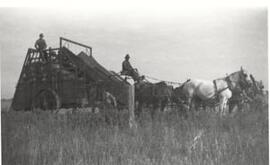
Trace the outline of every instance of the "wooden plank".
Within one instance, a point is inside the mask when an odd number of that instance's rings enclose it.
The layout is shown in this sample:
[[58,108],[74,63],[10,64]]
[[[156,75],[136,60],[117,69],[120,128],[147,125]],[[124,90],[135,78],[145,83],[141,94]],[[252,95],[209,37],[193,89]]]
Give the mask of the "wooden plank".
[[137,128],[137,124],[135,120],[135,112],[134,114],[135,106],[135,90],[134,85],[130,85],[129,88],[128,102],[129,118],[129,124],[130,128]]

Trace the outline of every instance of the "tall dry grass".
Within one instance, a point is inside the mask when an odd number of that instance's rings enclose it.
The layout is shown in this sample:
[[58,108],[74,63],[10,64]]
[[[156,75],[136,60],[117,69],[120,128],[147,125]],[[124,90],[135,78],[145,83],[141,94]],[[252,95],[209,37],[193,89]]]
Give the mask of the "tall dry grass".
[[80,113],[60,115],[47,112],[39,112],[35,113],[27,112],[2,112],[2,161],[3,165],[65,165],[112,164],[119,165],[135,164],[147,164],[208,165],[243,165],[254,164],[259,165],[268,164],[269,160],[268,155],[268,110],[264,108],[265,109],[251,110],[222,117],[213,112],[209,112],[201,111],[184,115],[175,111],[157,114],[155,120],[151,121],[149,114],[145,112],[139,122],[137,130],[132,130],[128,128],[128,114],[125,112],[117,112],[111,111],[105,115],[101,114]]

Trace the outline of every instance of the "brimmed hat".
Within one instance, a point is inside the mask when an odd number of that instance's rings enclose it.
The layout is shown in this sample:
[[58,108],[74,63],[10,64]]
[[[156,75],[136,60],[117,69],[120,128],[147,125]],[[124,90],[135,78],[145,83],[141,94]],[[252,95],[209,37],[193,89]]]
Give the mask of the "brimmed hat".
[[128,53],[125,57],[125,59],[131,58],[130,57]]

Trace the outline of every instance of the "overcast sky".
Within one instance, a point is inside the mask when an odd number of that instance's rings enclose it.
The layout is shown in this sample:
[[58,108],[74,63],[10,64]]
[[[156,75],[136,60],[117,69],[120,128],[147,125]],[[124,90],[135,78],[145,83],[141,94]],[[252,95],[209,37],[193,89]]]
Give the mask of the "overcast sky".
[[228,73],[236,72],[242,66],[255,76],[256,79],[262,80],[268,89],[267,24],[267,8],[230,8],[180,9],[172,12],[168,11],[136,11],[132,10],[110,11],[93,11],[74,9],[67,10],[53,9],[13,8],[14,9],[0,8],[0,37],[1,73],[1,96],[5,98],[9,98],[13,97],[15,89],[26,54],[28,48],[33,47],[35,41],[38,37],[39,33],[43,32],[48,45],[52,47],[58,47],[59,37],[61,36],[89,45],[93,47],[93,56],[103,65],[109,70],[120,71],[122,62],[126,53],[130,53],[132,65],[139,69],[140,73],[146,75],[164,80],[182,82],[188,78],[211,79],[223,77]]

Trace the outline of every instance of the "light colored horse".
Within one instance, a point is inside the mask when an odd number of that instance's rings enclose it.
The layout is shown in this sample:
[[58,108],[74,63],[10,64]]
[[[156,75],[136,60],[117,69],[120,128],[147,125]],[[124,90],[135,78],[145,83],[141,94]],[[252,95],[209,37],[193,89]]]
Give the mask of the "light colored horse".
[[224,78],[222,78],[216,79],[212,81],[206,80],[191,79],[191,80],[184,83],[182,89],[183,94],[184,94],[187,99],[187,102],[190,110],[193,103],[197,104],[194,101],[199,98],[202,102],[206,102],[210,100],[217,99],[219,103],[219,108],[222,115],[223,113],[224,115],[228,100],[232,97],[233,92],[238,91],[244,90],[245,87],[248,86],[250,81],[247,72],[241,68],[240,71],[235,72],[231,74]]
[[117,107],[117,100],[115,96],[109,92],[105,91],[105,102],[109,105],[114,106],[112,107]]

